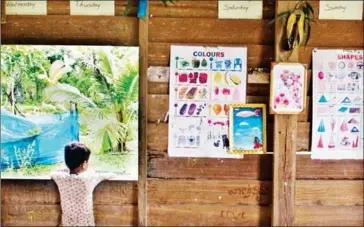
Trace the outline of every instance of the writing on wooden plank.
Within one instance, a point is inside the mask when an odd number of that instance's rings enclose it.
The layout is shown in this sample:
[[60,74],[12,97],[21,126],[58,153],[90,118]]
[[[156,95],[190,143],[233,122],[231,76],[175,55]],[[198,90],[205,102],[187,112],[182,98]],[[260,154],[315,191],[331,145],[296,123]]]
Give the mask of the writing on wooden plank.
[[227,181],[205,180],[194,181],[186,180],[158,180],[154,179],[148,181],[148,200],[149,204],[215,204],[244,205],[242,204],[255,205],[259,204],[264,205],[269,205],[271,202],[271,182],[265,181]]

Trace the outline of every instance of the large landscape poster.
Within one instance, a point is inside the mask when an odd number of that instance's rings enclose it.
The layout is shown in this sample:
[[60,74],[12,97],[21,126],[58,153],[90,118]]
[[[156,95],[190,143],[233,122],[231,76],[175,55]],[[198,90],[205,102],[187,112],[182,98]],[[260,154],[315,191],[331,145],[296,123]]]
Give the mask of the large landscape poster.
[[138,180],[138,94],[139,82],[138,47],[84,46],[38,46],[16,45],[1,45],[1,178],[8,178],[49,179],[51,172],[64,165],[64,145],[74,141],[79,141],[91,148],[91,157],[89,163],[89,170],[99,172],[116,172],[118,180]]

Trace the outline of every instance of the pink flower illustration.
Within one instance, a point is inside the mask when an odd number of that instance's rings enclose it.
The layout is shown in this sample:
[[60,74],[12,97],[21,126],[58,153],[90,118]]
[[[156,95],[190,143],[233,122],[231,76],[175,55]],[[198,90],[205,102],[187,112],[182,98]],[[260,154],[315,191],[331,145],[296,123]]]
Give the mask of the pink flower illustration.
[[285,99],[283,103],[285,104],[283,105],[289,105],[289,100],[287,99]]
[[277,96],[275,99],[275,103],[279,103],[280,102],[280,98]]

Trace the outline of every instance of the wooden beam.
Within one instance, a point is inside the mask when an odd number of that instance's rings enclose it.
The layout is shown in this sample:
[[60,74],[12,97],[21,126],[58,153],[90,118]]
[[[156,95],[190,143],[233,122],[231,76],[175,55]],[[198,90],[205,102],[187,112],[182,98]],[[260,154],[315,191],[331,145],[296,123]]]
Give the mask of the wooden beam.
[[[296,167],[296,147],[297,125],[297,115],[274,115],[274,137],[273,182],[273,205],[272,226],[293,226],[295,223],[295,189]],[[285,25],[286,19],[280,19],[275,22],[275,54],[276,62],[289,61],[298,61],[298,50],[291,54],[283,51],[281,43]],[[292,9],[295,5],[297,1],[276,1],[276,15],[283,11]]]
[[149,10],[147,5],[146,13],[147,17],[139,19],[139,29],[140,67],[140,73],[139,71],[140,78],[139,95],[140,93],[139,106],[140,113],[139,122],[139,169],[138,192],[138,226],[147,226],[147,160],[148,156],[147,151],[147,122],[148,124],[147,115],[148,106],[147,97],[148,92],[147,89],[148,81],[147,77],[148,63],[148,24]]
[[5,0],[2,0],[1,3],[1,24],[5,24],[6,22],[6,9]]

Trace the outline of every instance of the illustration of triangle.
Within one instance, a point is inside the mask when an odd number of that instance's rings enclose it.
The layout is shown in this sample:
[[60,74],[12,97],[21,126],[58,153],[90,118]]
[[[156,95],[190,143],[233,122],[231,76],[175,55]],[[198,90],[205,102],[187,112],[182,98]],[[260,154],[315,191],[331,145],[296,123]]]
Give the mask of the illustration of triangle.
[[326,97],[323,95],[322,95],[319,100],[320,103],[326,103],[327,101]]
[[358,128],[354,126],[351,131],[352,132],[357,133],[355,132],[359,132]]
[[353,118],[349,120],[348,123],[351,124],[358,124],[358,121],[355,119]]
[[345,97],[342,102],[343,103],[351,103],[350,99],[347,97]]

